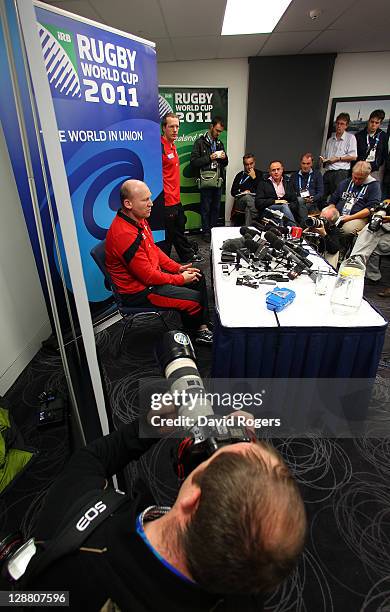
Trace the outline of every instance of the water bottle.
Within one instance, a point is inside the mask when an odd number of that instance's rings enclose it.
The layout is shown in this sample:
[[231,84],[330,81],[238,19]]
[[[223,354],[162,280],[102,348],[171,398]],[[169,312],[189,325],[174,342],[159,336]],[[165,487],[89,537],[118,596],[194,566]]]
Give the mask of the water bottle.
[[331,304],[332,312],[336,315],[352,315],[358,311],[363,297],[365,271],[366,269],[361,257],[355,256],[347,259],[343,261],[340,267],[331,298]]

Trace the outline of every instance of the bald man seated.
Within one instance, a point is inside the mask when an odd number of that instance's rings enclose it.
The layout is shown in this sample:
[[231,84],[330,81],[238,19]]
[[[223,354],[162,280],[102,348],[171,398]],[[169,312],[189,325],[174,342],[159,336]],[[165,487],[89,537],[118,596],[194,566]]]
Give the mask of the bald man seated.
[[121,206],[108,231],[106,238],[106,266],[115,288],[116,293],[124,306],[164,308],[168,310],[177,309],[181,314],[185,328],[195,331],[195,340],[197,344],[212,345],[212,334],[208,327],[208,306],[207,291],[204,278],[199,269],[190,264],[182,265],[169,258],[154,242],[153,235],[147,220],[150,216],[153,204],[150,190],[144,182],[136,180],[127,180],[122,185],[120,191]]

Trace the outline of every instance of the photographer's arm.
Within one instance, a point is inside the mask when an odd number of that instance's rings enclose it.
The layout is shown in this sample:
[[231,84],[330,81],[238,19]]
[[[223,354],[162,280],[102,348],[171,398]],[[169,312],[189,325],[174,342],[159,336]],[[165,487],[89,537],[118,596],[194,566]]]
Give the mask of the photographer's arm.
[[131,461],[140,458],[157,440],[153,438],[147,439],[139,438],[139,430],[138,419],[131,424],[125,425],[118,430],[106,436],[101,437],[75,452],[63,471],[48,490],[36,527],[35,534],[39,540],[50,538],[57,528],[59,522],[72,504],[90,490],[106,488],[108,479],[114,474],[118,473]]

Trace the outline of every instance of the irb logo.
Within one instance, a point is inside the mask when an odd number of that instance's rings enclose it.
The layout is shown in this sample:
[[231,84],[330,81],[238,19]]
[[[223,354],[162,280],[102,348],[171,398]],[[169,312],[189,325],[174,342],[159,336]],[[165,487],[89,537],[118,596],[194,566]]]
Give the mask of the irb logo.
[[107,506],[101,501],[98,501],[95,505],[88,509],[85,513],[79,520],[76,525],[76,528],[80,531],[84,531],[97,516],[106,510]]
[[70,34],[59,31],[57,31],[57,36],[58,40],[69,43],[72,43]]

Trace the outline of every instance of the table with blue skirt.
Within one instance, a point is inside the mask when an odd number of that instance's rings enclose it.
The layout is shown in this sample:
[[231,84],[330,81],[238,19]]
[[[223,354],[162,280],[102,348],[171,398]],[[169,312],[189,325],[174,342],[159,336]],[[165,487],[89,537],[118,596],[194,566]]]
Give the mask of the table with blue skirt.
[[[278,314],[279,326],[273,312],[266,308],[266,293],[273,288],[266,284],[256,289],[236,284],[237,276],[242,274],[242,269],[237,271],[231,266],[228,275],[222,273],[221,258],[221,248],[224,240],[240,237],[239,228],[213,228],[212,233],[212,259],[216,310],[212,367],[212,377],[220,378],[375,378],[385,336],[387,321],[364,299],[357,314],[345,316],[336,315],[331,311],[330,298],[336,276],[330,278],[330,286],[326,295],[315,295],[315,283],[305,274],[284,285],[297,293],[294,301]],[[312,270],[325,268],[328,264],[311,249],[309,257],[313,262]]]

